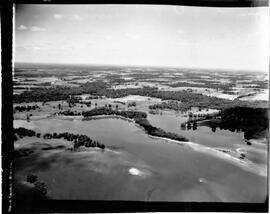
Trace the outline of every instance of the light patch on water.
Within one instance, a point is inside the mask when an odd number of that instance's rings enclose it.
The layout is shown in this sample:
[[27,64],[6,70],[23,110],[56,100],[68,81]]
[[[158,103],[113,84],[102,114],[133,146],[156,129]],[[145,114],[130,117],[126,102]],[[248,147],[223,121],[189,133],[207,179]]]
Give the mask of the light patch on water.
[[199,182],[202,183],[206,183],[206,179],[202,178],[199,178]]
[[136,175],[141,176],[142,174],[143,173],[139,170],[135,168],[131,168],[130,167],[129,172],[131,175]]
[[240,148],[242,147],[238,148],[237,147],[236,151],[241,154],[246,154],[247,152],[248,151],[244,148]]
[[129,172],[129,174],[136,176],[141,176],[142,177],[143,176],[144,177],[151,174],[150,173],[150,172],[140,170],[136,168],[133,167],[128,170]]
[[116,154],[122,154],[122,152],[111,149],[107,148],[106,147],[105,151],[110,152]]

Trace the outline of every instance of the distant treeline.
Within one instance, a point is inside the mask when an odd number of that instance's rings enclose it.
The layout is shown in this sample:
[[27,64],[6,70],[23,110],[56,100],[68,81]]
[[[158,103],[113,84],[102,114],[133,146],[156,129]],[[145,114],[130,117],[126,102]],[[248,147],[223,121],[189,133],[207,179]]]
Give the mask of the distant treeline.
[[82,114],[82,112],[73,111],[67,110],[65,111],[61,111],[57,113],[58,115],[71,116],[81,116]]
[[90,110],[91,111],[84,112],[84,117],[88,117],[102,115],[116,115],[131,119],[134,119],[135,123],[139,125],[144,128],[147,133],[148,134],[153,136],[162,137],[168,138],[181,141],[188,141],[188,139],[182,136],[180,136],[174,133],[168,132],[165,131],[159,128],[152,126],[147,119],[147,115],[145,112],[131,111],[122,111],[114,110],[103,107],[102,108],[98,108]]
[[14,107],[14,110],[17,111],[21,112],[25,111],[29,111],[39,109],[41,108],[37,105],[28,105],[26,106],[18,106]]
[[107,83],[100,81],[95,82],[87,83],[81,85],[80,87],[66,87],[60,86],[48,88],[35,88],[30,91],[26,91],[18,95],[14,95],[14,103],[28,102],[65,100],[69,99],[71,95],[90,94],[96,96],[105,96],[109,98],[117,98],[124,97],[130,95],[138,95],[159,98],[163,100],[173,100],[182,102],[178,107],[172,106],[170,104],[162,104],[162,108],[165,105],[169,108],[173,109],[184,110],[188,109],[193,106],[204,108],[224,109],[226,108],[239,106],[242,107],[263,107],[267,106],[267,102],[259,101],[252,102],[237,100],[230,100],[207,96],[202,94],[195,93],[189,92],[185,90],[179,91],[161,91],[156,88],[150,87],[137,88],[121,89],[110,89]]
[[[85,135],[79,134],[74,134],[66,132],[62,133],[47,133],[43,135],[43,138],[46,139],[60,139],[62,138],[68,141],[73,141],[74,145],[74,149],[75,149],[81,146],[90,147],[97,147],[103,149],[105,148],[105,145],[96,140],[94,140],[89,137]],[[33,137],[35,136],[39,138],[41,137],[41,133],[36,133],[35,131],[21,127],[19,128],[15,128],[14,131],[14,141],[17,141],[19,136],[19,138],[22,138],[27,136],[29,137]]]
[[[267,80],[252,80],[248,82],[240,82],[246,77],[240,76],[242,77],[230,77],[231,82],[226,82],[222,84],[220,84],[219,80],[217,80],[214,82],[213,83],[212,79],[206,79],[200,78],[199,81],[197,76],[191,78],[189,77],[184,77],[188,79],[186,82],[182,81],[183,82],[178,82],[170,84],[167,84],[168,86],[173,87],[194,87],[209,88],[226,91],[232,91],[230,90],[238,84],[244,85],[242,86],[245,88],[253,88],[268,89],[268,86],[269,84]],[[196,81],[196,83],[188,82],[189,81]],[[257,86],[252,86],[255,85]]]
[[151,105],[149,105],[149,109],[151,110],[155,110],[159,109],[163,110],[164,109],[172,109],[172,110],[185,112],[189,110],[192,106],[191,103],[183,103],[168,101],[170,102],[164,102]]
[[98,108],[96,108],[89,111],[83,112],[83,116],[86,117],[92,116],[105,115],[116,115],[131,119],[140,118],[145,118],[147,117],[147,113],[143,112],[135,111],[122,111],[114,110],[110,108],[102,107]]
[[[67,100],[72,96],[78,95],[87,94],[92,94],[86,99],[93,99],[103,95],[108,87],[109,87],[108,84],[102,81],[95,81],[97,82],[84,83],[80,86],[78,87],[60,86],[54,86],[46,88],[44,87],[39,87],[31,89],[31,91],[24,91],[23,93],[14,95],[13,98],[13,102],[15,103],[30,102],[45,102],[50,101]],[[74,101],[78,102],[82,99],[79,98],[71,100],[71,102]]]
[[213,89],[222,90],[229,90],[236,85],[234,83],[230,83],[222,84],[215,82],[211,82],[200,78],[199,83],[189,83],[188,81],[186,82],[179,82],[171,84],[168,84],[168,86],[173,87],[197,87]]

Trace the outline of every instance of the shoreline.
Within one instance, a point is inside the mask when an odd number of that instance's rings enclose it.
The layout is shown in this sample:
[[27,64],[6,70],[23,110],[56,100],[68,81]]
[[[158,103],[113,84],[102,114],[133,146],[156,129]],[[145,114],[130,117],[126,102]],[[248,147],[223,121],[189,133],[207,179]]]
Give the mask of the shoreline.
[[[260,176],[267,177],[267,164],[265,169],[260,169],[257,165],[245,158],[246,159],[239,159],[239,156],[241,156],[241,148],[237,148],[235,152],[229,149],[223,148],[214,148],[199,144],[194,142],[188,141],[183,141],[175,140],[170,138],[155,136],[148,134],[143,127],[136,123],[134,119],[125,118],[125,117],[118,115],[99,115],[97,116],[92,116],[84,118],[80,116],[63,116],[59,117],[59,116],[54,117],[55,119],[66,120],[74,119],[84,121],[86,121],[104,119],[121,119],[130,122],[134,123],[136,127],[137,127],[144,131],[150,138],[154,139],[167,141],[167,142],[176,144],[181,145],[187,146],[197,152],[208,154],[226,161],[237,166],[238,166],[244,170],[256,174]],[[53,118],[51,117],[47,117],[43,118],[36,119],[39,120],[50,118]]]
[[163,137],[154,136],[147,133],[146,132],[143,127],[138,124],[132,119],[127,118],[117,115],[103,115],[99,116],[96,116],[88,117],[87,121],[88,120],[96,119],[94,120],[100,119],[115,118],[122,119],[126,121],[132,122],[138,127],[144,131],[150,138],[155,139],[159,139],[164,140],[168,142],[173,143],[180,145],[186,145],[193,149],[194,151],[198,152],[202,152],[219,158],[233,164],[238,166],[245,170],[256,174],[265,177],[267,177],[267,167],[264,171],[264,169],[260,169],[257,165],[247,159],[240,159],[238,158],[242,155],[241,148],[236,149],[236,151],[224,148],[214,148],[205,146],[194,142],[188,141],[180,141],[169,138]]
[[97,120],[100,119],[121,119],[127,121],[136,123],[135,122],[133,119],[128,118],[118,115],[96,115],[98,116],[93,116],[83,117],[82,120],[83,121]]
[[208,147],[200,144],[188,141],[188,142],[183,141],[179,141],[167,138],[158,137],[149,135],[151,138],[156,139],[161,139],[166,141],[169,142],[184,146],[186,145],[194,150],[194,151],[199,152],[205,153],[219,158],[240,167],[245,170],[256,174],[265,177],[267,177],[267,166],[266,164],[266,169],[261,169],[255,164],[247,159],[242,160],[228,153],[242,154],[239,151],[235,152],[231,150],[227,149],[223,149],[229,151],[227,152],[222,152],[223,148],[217,148]]

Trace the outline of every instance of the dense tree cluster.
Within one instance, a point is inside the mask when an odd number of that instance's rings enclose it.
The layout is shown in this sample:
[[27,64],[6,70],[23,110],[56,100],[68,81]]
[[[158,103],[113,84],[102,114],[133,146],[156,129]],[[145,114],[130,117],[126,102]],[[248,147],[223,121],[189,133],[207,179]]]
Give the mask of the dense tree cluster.
[[83,105],[84,103],[87,107],[91,107],[92,104],[91,101],[79,101],[79,104]]
[[111,85],[106,82],[102,81],[97,81],[93,82],[88,82],[83,84],[79,87],[81,91],[85,94],[89,94],[93,95],[91,97],[92,99],[97,98],[101,96],[105,96],[106,91],[110,86]]
[[30,91],[24,91],[23,93],[16,95],[13,96],[13,101],[14,103],[31,102],[45,102],[50,101],[67,100],[70,96],[71,95],[77,95],[81,94],[81,91],[79,87],[73,87],[59,86],[55,86],[53,87],[46,88],[44,87],[34,88]]
[[67,102],[70,108],[71,107],[72,107],[76,105],[76,103],[80,103],[82,99],[82,98],[77,96],[71,95],[67,98]]
[[[105,94],[104,90],[109,87],[105,82],[101,81],[97,81],[95,82],[89,82],[85,83],[78,87],[61,86],[43,87],[39,87],[31,89],[31,91],[24,91],[23,93],[14,95],[13,98],[13,102],[15,103],[30,102],[39,102],[39,101],[43,102],[52,101],[65,100],[69,101],[69,100],[72,95],[73,99],[75,95],[90,94],[93,96],[89,96],[88,99],[92,99],[97,98]],[[71,102],[72,104],[72,100],[70,100]]]
[[147,134],[154,136],[167,138],[180,141],[189,141],[188,139],[184,137],[174,133],[164,131],[163,129],[152,126],[146,118],[135,118],[135,122],[141,126],[146,130]]
[[21,127],[17,128],[15,128],[14,131],[14,141],[18,140],[17,135],[20,138],[27,137],[25,136],[31,137],[35,136],[39,137],[38,136],[40,137],[40,133],[36,133],[35,131],[31,130]]
[[[101,97],[97,96],[90,95],[90,96],[85,97],[85,100],[98,99]],[[91,104],[91,101],[90,102]]]
[[196,121],[189,120],[191,121],[188,121],[184,123],[181,124],[181,129],[184,130],[189,129],[187,130],[193,129],[191,130],[196,130],[197,128],[197,121],[195,120]]
[[239,130],[239,129],[243,131],[244,131],[244,135],[245,139],[249,139],[253,137],[256,133],[264,131],[264,130],[269,128],[269,126],[268,109],[259,108],[253,109],[254,108],[240,107],[236,107],[234,108],[226,109],[221,112],[221,121],[219,125],[220,129],[228,129],[232,131]]
[[38,180],[38,176],[30,174],[31,175],[27,175],[26,181],[29,183],[33,184],[35,189],[39,192],[44,199],[47,198],[47,188],[44,182]]
[[136,102],[129,102],[128,105],[128,107],[136,107]]
[[96,108],[89,111],[83,112],[83,116],[86,117],[96,116],[101,115],[115,115],[122,116],[126,118],[132,119],[137,118],[146,118],[147,116],[148,115],[144,112],[134,111],[122,111],[114,110],[110,108],[102,107],[98,108]]
[[[85,135],[79,134],[74,134],[66,132],[62,133],[52,133],[54,134],[48,133],[44,134],[43,137],[45,139],[60,139],[62,138],[68,141],[73,141],[74,145],[74,148],[77,148],[81,146],[90,147],[97,147],[103,149],[105,148],[105,145],[96,140],[94,140],[89,137]],[[41,135],[40,133],[36,133],[35,131],[21,127],[19,128],[14,129],[14,141],[18,140],[17,136],[19,136],[19,138],[22,138],[26,136],[32,137],[37,136],[35,137],[40,137]]]
[[189,110],[193,106],[189,103],[180,103],[176,101],[176,102],[171,101],[169,102],[164,102],[151,105],[149,105],[149,109],[151,110],[155,110],[159,109],[163,110],[164,109],[172,109],[172,110],[185,112]]
[[240,107],[236,107],[232,108],[226,109],[221,112],[221,118],[224,122],[241,124],[251,126],[258,126],[266,128],[267,127],[269,122],[268,119],[268,109],[260,108],[252,109],[254,108]]
[[61,111],[57,113],[58,115],[71,116],[81,116],[82,114],[82,112],[73,111],[67,110],[65,111]]
[[39,109],[41,108],[37,105],[27,105],[25,106],[15,106],[14,109],[16,111],[22,112],[25,111],[29,111],[33,110],[34,111],[38,109]]
[[93,140],[89,137],[85,135],[68,133],[69,132],[65,132],[63,133],[52,133],[54,134],[48,133],[44,134],[43,137],[45,139],[60,139],[62,138],[68,141],[73,141],[74,145],[74,148],[77,148],[81,146],[90,147],[97,147],[103,149],[105,148],[105,145],[99,142],[100,141]]
[[219,120],[214,117],[207,121],[202,122],[201,125],[203,124],[210,127],[214,133],[216,130],[216,128],[227,130],[234,132],[236,131],[239,132],[241,131],[244,132],[244,139],[259,138],[266,136],[266,132],[269,128],[268,109],[260,108],[237,107],[229,108],[224,110],[220,112]]

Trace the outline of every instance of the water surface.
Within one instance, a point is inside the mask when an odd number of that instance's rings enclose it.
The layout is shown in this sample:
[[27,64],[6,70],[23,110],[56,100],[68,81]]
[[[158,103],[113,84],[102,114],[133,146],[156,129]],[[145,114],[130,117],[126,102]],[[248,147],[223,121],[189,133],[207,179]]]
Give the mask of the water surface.
[[[79,152],[75,152],[63,149],[44,151],[40,150],[29,156],[16,159],[15,164],[15,177],[24,179],[26,175],[30,173],[37,174],[46,184],[48,188],[48,195],[55,199],[122,200],[129,200],[203,201],[250,202],[263,202],[266,196],[267,178],[247,171],[236,165],[217,157],[196,151],[189,147],[167,142],[161,139],[155,139],[150,137],[140,128],[133,123],[119,119],[104,119],[88,121],[73,120],[43,119],[41,120],[28,122],[20,120],[14,120],[14,126],[27,128],[42,132],[67,132],[85,134],[94,139],[98,140],[106,145],[105,151],[97,149],[89,149]],[[36,139],[33,141],[42,141],[42,139]]]

